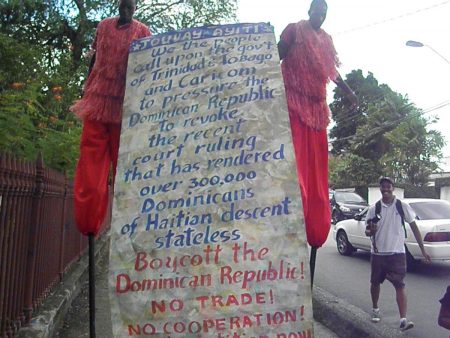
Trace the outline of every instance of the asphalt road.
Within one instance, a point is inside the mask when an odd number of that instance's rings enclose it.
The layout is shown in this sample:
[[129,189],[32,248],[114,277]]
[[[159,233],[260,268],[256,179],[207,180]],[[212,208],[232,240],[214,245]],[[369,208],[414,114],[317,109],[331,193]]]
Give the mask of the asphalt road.
[[[341,256],[336,249],[336,245],[331,232],[324,246],[318,250],[314,283],[315,284],[336,296],[343,299],[367,312],[367,320],[370,321],[371,304],[369,288],[370,270],[370,254],[359,250],[349,257]],[[408,318],[415,322],[415,327],[408,332],[408,337],[448,338],[450,332],[437,325],[437,319],[440,306],[439,300],[443,295],[450,282],[450,262],[439,262],[427,264],[423,263],[413,272],[407,274],[406,281],[406,289],[408,296]],[[398,310],[395,299],[395,291],[392,285],[387,281],[382,284],[379,305],[382,312],[382,321],[387,325],[394,327],[399,326],[399,319]]]

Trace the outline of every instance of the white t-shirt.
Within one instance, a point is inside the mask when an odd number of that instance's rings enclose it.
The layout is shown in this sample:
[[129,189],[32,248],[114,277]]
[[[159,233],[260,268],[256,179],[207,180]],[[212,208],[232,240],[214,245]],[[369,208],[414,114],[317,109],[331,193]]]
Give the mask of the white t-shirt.
[[[400,215],[397,210],[396,205],[396,197],[389,206],[381,201],[381,218],[377,225],[378,227],[375,237],[375,243],[379,253],[374,253],[373,242],[371,252],[374,254],[384,255],[398,253],[404,253],[405,251],[404,245],[405,239],[405,234]],[[403,207],[405,222],[410,223],[416,219],[416,214],[408,204],[401,202]],[[375,216],[375,204],[369,208],[366,219],[366,223]]]

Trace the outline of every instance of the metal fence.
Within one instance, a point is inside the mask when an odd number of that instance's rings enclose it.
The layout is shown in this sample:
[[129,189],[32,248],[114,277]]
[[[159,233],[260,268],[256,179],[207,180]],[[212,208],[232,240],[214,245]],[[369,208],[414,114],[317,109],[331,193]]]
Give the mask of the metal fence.
[[[0,154],[0,337],[5,338],[13,336],[19,328],[29,322],[33,312],[43,301],[74,261],[78,260],[87,247],[87,238],[79,233],[75,226],[73,211],[73,184],[63,174],[45,167],[41,156],[33,163],[23,161],[6,154]],[[104,224],[109,224],[109,217]]]

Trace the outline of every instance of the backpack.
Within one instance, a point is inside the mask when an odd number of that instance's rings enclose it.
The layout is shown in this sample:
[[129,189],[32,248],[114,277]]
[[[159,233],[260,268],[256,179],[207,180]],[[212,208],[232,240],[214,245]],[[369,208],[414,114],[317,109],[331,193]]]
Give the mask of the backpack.
[[[405,238],[407,238],[407,234],[405,224],[404,216],[405,216],[401,201],[398,199],[396,199],[396,207],[397,211],[401,217],[401,219],[402,225],[404,230]],[[380,200],[376,202],[375,207],[375,213],[376,215],[380,215],[381,213],[381,200]]]

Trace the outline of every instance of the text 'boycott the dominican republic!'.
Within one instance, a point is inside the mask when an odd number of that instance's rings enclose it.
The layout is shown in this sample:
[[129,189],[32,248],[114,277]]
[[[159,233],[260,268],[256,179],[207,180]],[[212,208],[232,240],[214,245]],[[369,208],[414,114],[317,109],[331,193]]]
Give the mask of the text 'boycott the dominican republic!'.
[[153,336],[158,337],[276,338],[313,336],[311,295],[306,236],[283,82],[273,27],[264,23],[203,27],[167,33],[135,41],[130,47],[118,166],[115,184],[110,261],[110,281],[113,330],[115,337]]

